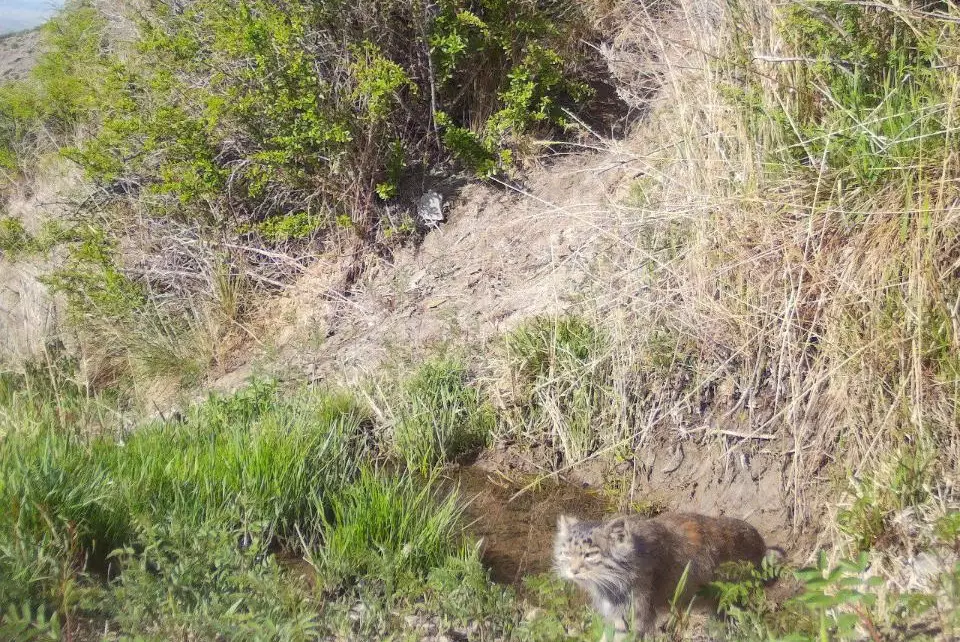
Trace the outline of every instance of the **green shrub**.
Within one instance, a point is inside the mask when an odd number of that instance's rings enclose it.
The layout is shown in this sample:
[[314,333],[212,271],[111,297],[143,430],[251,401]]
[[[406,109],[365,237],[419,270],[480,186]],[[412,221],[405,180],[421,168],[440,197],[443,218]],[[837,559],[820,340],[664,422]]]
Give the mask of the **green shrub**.
[[89,226],[81,231],[79,242],[69,247],[67,259],[63,265],[52,272],[45,280],[53,291],[65,296],[69,312],[75,324],[82,325],[86,322],[117,326],[129,325],[135,314],[146,306],[146,294],[142,286],[126,276],[119,265],[117,239],[100,227]]
[[[577,50],[574,37],[586,22],[581,7],[573,3],[510,2],[502,0],[483,0],[471,3],[449,0],[438,4],[440,9],[430,41],[437,64],[443,113],[437,114],[437,123],[444,129],[443,142],[465,166],[479,175],[490,175],[511,165],[514,156],[509,148],[527,132],[548,126],[565,127],[568,123],[561,107],[584,103],[589,93],[588,87],[577,75],[576,66],[583,61],[583,53]],[[451,94],[460,97],[471,88],[465,82],[477,87],[468,103],[442,100]],[[466,125],[476,120],[481,117],[483,125],[476,132]]]
[[[158,0],[150,0],[125,27],[129,40],[113,41],[107,20],[86,0],[73,0],[45,29],[46,52],[28,82],[0,90],[0,151],[0,162],[13,167],[25,164],[14,157],[41,139],[54,141],[101,189],[77,211],[79,225],[55,239],[25,236],[9,222],[0,234],[0,245],[14,253],[45,251],[61,240],[71,241],[67,262],[48,282],[67,299],[68,312],[90,353],[97,353],[105,380],[149,378],[179,379],[184,386],[198,382],[212,359],[223,328],[209,332],[203,304],[210,262],[174,254],[163,258],[188,264],[145,270],[186,233],[253,276],[252,287],[279,287],[290,273],[259,247],[276,248],[287,254],[316,253],[306,248],[347,227],[371,242],[399,238],[416,227],[396,214],[390,199],[416,197],[400,190],[409,174],[447,163],[453,155],[479,174],[488,175],[512,164],[525,136],[559,132],[567,126],[563,107],[574,109],[586,98],[587,58],[595,54],[584,41],[594,37],[575,1],[445,0],[434,7],[383,0],[372,3],[242,0],[188,0],[174,8]],[[135,247],[119,243],[133,225],[140,226]],[[169,282],[183,271],[199,277]]]
[[21,81],[0,84],[0,169],[11,172],[18,169],[18,152],[25,146],[29,135],[41,120],[41,102],[37,91],[31,83]]
[[96,112],[104,108],[102,101],[107,91],[116,88],[111,84],[117,80],[109,71],[114,62],[103,52],[108,50],[106,35],[107,21],[89,0],[76,0],[67,4],[65,9],[43,25],[42,31],[45,48],[31,74],[40,87],[44,122],[66,134],[70,127],[83,124]]
[[18,218],[10,217],[0,217],[0,251],[7,260],[16,260],[25,256],[47,253],[56,246],[67,241],[77,239],[70,228],[59,221],[53,220],[45,221],[36,235],[29,233]]
[[[197,384],[209,367],[221,327],[211,323],[206,315],[209,307],[190,301],[171,306],[168,298],[154,296],[152,285],[142,276],[132,277],[122,263],[118,238],[114,233],[96,225],[78,225],[59,237],[59,242],[65,241],[65,260],[40,280],[54,292],[64,296],[66,320],[78,334],[84,350],[98,355],[104,379],[98,385],[115,385],[132,380],[153,380],[165,378],[178,381],[184,386]],[[221,294],[232,295],[223,289]]]
[[798,586],[791,597],[776,603],[763,588],[773,579],[786,577],[785,569],[766,561],[760,570],[728,565],[721,570],[719,579],[712,583],[709,592],[718,600],[720,611],[727,618],[712,628],[716,631],[711,637],[716,639],[763,641],[774,639],[800,642],[819,640],[901,639],[907,631],[925,631],[935,621],[938,633],[950,637],[955,630],[960,595],[950,589],[957,581],[959,567],[942,569],[930,592],[902,591],[887,583],[884,578],[871,572],[870,555],[864,551],[855,559],[841,559],[834,565],[829,563],[825,552],[819,551],[815,565],[791,572]]
[[306,212],[296,212],[298,213],[271,216],[252,227],[239,227],[238,232],[255,231],[265,239],[273,243],[280,243],[293,240],[305,239],[318,232],[323,223],[323,219],[311,215]]
[[[356,217],[365,233],[376,221],[374,195],[388,199],[396,195],[405,159],[421,157],[430,164],[444,159],[424,144],[439,125],[451,150],[480,173],[489,173],[510,159],[509,145],[536,128],[565,127],[561,106],[575,107],[588,93],[579,76],[587,49],[581,42],[584,21],[576,3],[443,0],[432,18],[421,7],[379,0],[370,8],[337,1],[319,5],[300,1],[278,5],[260,0],[191,0],[178,12],[157,1],[143,14],[137,51],[124,66],[111,68],[124,83],[106,100],[111,105],[95,139],[71,153],[93,177],[105,182],[124,177],[174,200],[158,207],[172,214],[227,223],[220,213],[230,211],[229,222],[247,233],[258,230],[269,243],[291,238],[271,232],[285,216],[309,216],[314,228],[331,226],[343,210],[365,212],[374,218]],[[266,228],[259,227],[267,218],[277,221]],[[467,126],[484,122],[476,133]]]
[[[109,49],[105,39],[106,21],[88,0],[70,0],[63,9],[42,27],[43,51],[27,79],[17,82],[0,84],[0,168],[11,170],[18,168],[20,154],[26,152],[34,153],[36,147],[49,144],[50,140],[63,142],[70,138],[75,128],[95,120],[100,110],[108,106],[107,95],[116,89],[119,80],[114,62],[105,52]],[[43,129],[45,136],[38,135]]]

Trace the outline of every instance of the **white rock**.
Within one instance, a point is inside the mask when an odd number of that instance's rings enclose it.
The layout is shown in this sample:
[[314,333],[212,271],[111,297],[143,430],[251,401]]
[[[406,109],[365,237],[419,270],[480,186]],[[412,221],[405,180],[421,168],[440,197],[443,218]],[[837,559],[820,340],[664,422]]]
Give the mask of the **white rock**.
[[443,210],[443,200],[441,195],[434,191],[428,191],[422,195],[418,203],[417,210],[418,217],[426,226],[435,226],[446,219]]

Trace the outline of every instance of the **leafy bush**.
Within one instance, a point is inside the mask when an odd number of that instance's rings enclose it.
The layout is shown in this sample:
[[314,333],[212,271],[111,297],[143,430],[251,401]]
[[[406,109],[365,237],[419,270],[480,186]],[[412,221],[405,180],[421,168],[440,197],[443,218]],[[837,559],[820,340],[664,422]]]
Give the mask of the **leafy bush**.
[[0,217],[0,251],[6,259],[13,260],[37,254],[45,254],[58,245],[69,240],[75,240],[75,235],[71,229],[59,221],[53,220],[44,221],[36,235],[27,231],[20,219],[13,217]]
[[[870,553],[862,552],[854,559],[841,559],[835,564],[830,564],[824,551],[819,551],[815,565],[790,572],[766,561],[761,569],[729,565],[722,569],[721,577],[710,585],[710,592],[717,598],[720,611],[728,619],[719,626],[719,639],[740,640],[792,640],[798,642],[821,640],[899,639],[909,632],[936,631],[949,638],[956,629],[956,619],[960,606],[959,596],[949,588],[957,582],[959,568],[943,569],[932,592],[897,590],[882,577],[871,572]],[[797,587],[788,598],[776,603],[764,592],[764,586],[774,579],[782,580],[791,574]]]
[[[509,166],[526,135],[560,131],[568,125],[562,107],[574,109],[586,99],[591,33],[579,3],[571,1],[444,0],[436,5],[379,0],[369,3],[248,0],[189,0],[177,5],[151,0],[123,25],[124,41],[112,40],[113,28],[88,0],[73,0],[45,30],[46,52],[28,81],[0,89],[0,152],[0,164],[19,167],[40,138],[52,141],[101,188],[77,210],[77,228],[66,266],[51,277],[54,289],[66,295],[70,319],[102,360],[105,379],[141,374],[195,383],[214,357],[221,331],[205,332],[205,298],[214,262],[225,262],[231,273],[249,273],[251,287],[277,288],[294,272],[272,252],[315,255],[305,248],[347,228],[374,243],[414,231],[414,226],[380,214],[396,210],[395,198],[408,203],[418,195],[400,189],[414,173],[448,163],[454,155],[481,175]],[[38,251],[13,223],[5,223],[1,244],[12,254]]]
[[67,262],[49,281],[65,297],[70,318],[107,381],[143,377],[197,383],[229,328],[212,328],[206,300],[214,264],[226,263],[230,273],[251,274],[250,288],[278,288],[295,272],[273,252],[314,255],[305,248],[349,227],[368,242],[392,241],[416,229],[404,215],[379,216],[418,196],[401,189],[413,175],[457,158],[479,174],[489,175],[511,164],[526,135],[562,131],[568,124],[562,108],[576,109],[587,97],[592,33],[579,3],[571,1],[444,0],[435,5],[377,0],[371,3],[246,0],[190,0],[176,5],[150,0],[123,24],[123,40],[89,0],[73,0],[45,29],[45,54],[28,81],[0,89],[0,161],[11,169],[28,164],[25,154],[41,139],[57,144],[101,188],[77,210],[78,226],[66,237],[32,239],[11,221],[4,221],[0,245],[11,256],[44,251],[61,240],[72,241]]
[[18,152],[23,146],[29,135],[40,120],[40,101],[36,90],[28,82],[11,82],[0,85],[0,169],[10,172],[17,170],[18,160]]
[[240,306],[238,284],[229,271],[221,269],[209,276],[216,301],[178,300],[175,295],[154,290],[155,285],[141,275],[134,275],[124,267],[117,233],[101,226],[80,224],[59,237],[66,242],[64,260],[40,279],[54,292],[63,295],[66,302],[66,320],[79,335],[81,347],[95,365],[96,373],[91,378],[100,387],[128,382],[137,379],[155,380],[161,377],[179,381],[181,385],[194,385],[201,379],[214,357],[216,347]]
[[14,258],[23,253],[29,252],[33,244],[33,240],[19,219],[12,217],[2,217],[0,220],[0,251],[7,257]]
[[146,294],[142,286],[128,277],[119,266],[117,240],[102,228],[91,226],[84,230],[79,242],[70,247],[67,261],[44,279],[54,291],[66,297],[69,311],[77,325],[83,325],[86,320],[117,327],[130,324],[135,314],[146,307]]
[[[33,153],[35,147],[69,139],[76,127],[85,125],[107,106],[105,96],[116,87],[117,76],[107,55],[106,21],[88,0],[74,0],[42,27],[43,51],[27,80],[0,84],[0,169],[15,170],[20,154]],[[38,136],[40,130],[45,130],[46,136]]]
[[[71,153],[93,177],[106,182],[122,179],[169,198],[161,208],[174,215],[199,218],[276,241],[276,235],[257,224],[271,217],[307,216],[320,227],[331,224],[345,212],[366,232],[375,224],[375,198],[396,196],[405,159],[443,160],[429,142],[438,125],[444,129],[443,141],[472,168],[487,174],[511,157],[505,147],[535,128],[566,125],[560,106],[573,106],[587,98],[586,84],[578,78],[587,49],[581,42],[584,20],[576,3],[443,0],[434,14],[418,6],[379,0],[370,7],[337,1],[318,4],[298,1],[279,5],[261,0],[190,0],[177,12],[156,1],[142,17],[137,55],[112,71],[125,82],[109,99],[110,108],[96,138]],[[468,124],[485,123],[476,133]]]

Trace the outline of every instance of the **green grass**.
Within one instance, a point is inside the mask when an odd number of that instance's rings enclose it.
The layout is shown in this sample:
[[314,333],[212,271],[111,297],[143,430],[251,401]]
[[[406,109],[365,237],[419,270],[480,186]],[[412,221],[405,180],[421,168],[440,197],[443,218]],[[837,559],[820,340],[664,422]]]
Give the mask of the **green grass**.
[[[99,435],[85,433],[83,424],[61,425],[60,416],[48,406],[69,407],[68,397],[44,383],[11,376],[3,380],[4,409],[29,410],[27,417],[4,412],[0,424],[0,590],[0,608],[25,606],[36,615],[40,606],[68,618],[83,613],[105,618],[120,630],[153,632],[160,637],[191,632],[202,637],[216,630],[233,631],[237,639],[257,639],[273,626],[290,628],[293,639],[317,627],[318,612],[304,581],[294,581],[272,553],[315,556],[321,576],[341,579],[394,570],[396,578],[425,580],[428,570],[465,553],[455,495],[441,497],[409,476],[374,472],[363,432],[369,427],[365,412],[348,395],[309,390],[281,391],[270,384],[255,384],[231,397],[213,397],[186,412],[181,422],[146,425],[124,438],[106,429]],[[107,585],[101,578],[108,566],[121,570]],[[97,398],[84,398],[78,403],[101,403]]]
[[866,551],[872,549],[882,537],[896,531],[891,522],[897,515],[906,510],[930,509],[935,502],[931,491],[936,485],[936,457],[924,441],[919,440],[913,446],[900,448],[888,454],[886,461],[856,478],[849,474],[848,504],[841,509],[836,517],[839,530],[852,540],[858,551]]
[[549,440],[568,462],[578,461],[592,453],[605,438],[605,423],[617,406],[612,390],[610,352],[607,338],[597,326],[580,316],[568,315],[559,317],[539,317],[532,319],[506,335],[505,342],[507,359],[516,392],[514,430],[537,442]]
[[[951,105],[958,84],[956,29],[943,14],[917,12],[916,16],[883,6],[868,6],[836,0],[818,2],[797,2],[776,8],[775,25],[788,51],[799,59],[798,64],[777,66],[773,72],[781,87],[789,87],[791,91],[765,95],[758,78],[769,71],[747,76],[747,84],[730,94],[762,138],[768,131],[779,144],[773,147],[769,165],[774,172],[787,168],[801,174],[804,167],[852,182],[858,189],[877,190],[894,181],[915,180],[923,176],[936,180],[947,163],[956,131]],[[753,37],[747,26],[738,26],[737,42],[748,43]],[[736,67],[751,59],[739,51],[730,58]]]
[[393,447],[410,469],[426,474],[438,464],[453,461],[477,452],[488,443],[495,417],[481,390],[472,382],[466,365],[459,359],[447,355],[426,360],[411,374],[392,387],[383,397],[385,411],[391,415],[393,423],[392,440]]
[[[189,636],[207,640],[222,636],[232,640],[313,640],[320,631],[319,603],[299,574],[273,555],[263,555],[268,544],[263,537],[247,538],[243,528],[227,528],[213,519],[198,527],[172,520],[140,528],[137,532],[138,547],[125,547],[114,559],[119,567],[119,578],[91,593],[83,604],[97,610],[115,635],[145,636],[149,640],[182,639]],[[249,546],[243,548],[237,545],[241,540]]]
[[[26,571],[27,578],[3,584],[2,601],[26,599],[56,602],[66,575],[85,566],[102,567],[111,551],[119,547],[143,543],[137,534],[168,524],[181,528],[220,528],[243,531],[296,549],[299,545],[297,527],[313,532],[324,503],[318,498],[328,498],[348,484],[360,464],[359,434],[363,417],[349,401],[337,396],[304,393],[284,402],[272,386],[255,386],[231,399],[213,399],[190,412],[182,424],[145,426],[127,439],[78,433],[75,425],[62,428],[53,414],[38,412],[35,423],[15,425],[16,417],[4,416],[3,431],[8,436],[0,445],[1,470],[0,503],[7,508],[0,519],[0,537],[5,542],[0,557],[5,579]],[[45,572],[25,570],[38,565],[45,567]]]
[[367,468],[362,470],[350,486],[332,497],[329,515],[324,521],[323,544],[312,558],[329,589],[352,586],[364,578],[378,578],[387,596],[392,596],[398,586],[410,584],[411,580],[423,579],[427,570],[442,566],[449,555],[458,553],[457,547],[462,542],[461,507],[456,493],[441,494],[432,479],[423,480],[407,474],[391,476]]
[[286,399],[271,385],[256,385],[228,399],[214,398],[190,411],[182,424],[144,427],[113,451],[111,474],[126,486],[123,500],[133,515],[141,515],[155,522],[161,515],[185,524],[201,525],[212,516],[243,528],[250,524],[265,524],[266,532],[292,544],[296,542],[295,526],[316,521],[323,508],[322,500],[346,486],[356,473],[362,456],[361,433],[364,415],[349,398],[307,391]]

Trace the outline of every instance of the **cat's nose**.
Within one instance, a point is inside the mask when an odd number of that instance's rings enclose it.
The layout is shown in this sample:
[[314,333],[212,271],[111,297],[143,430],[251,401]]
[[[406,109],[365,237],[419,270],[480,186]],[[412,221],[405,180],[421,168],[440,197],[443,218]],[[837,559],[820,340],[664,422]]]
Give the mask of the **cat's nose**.
[[572,564],[571,563],[570,568],[572,574],[579,574],[579,573],[582,568],[582,564]]

